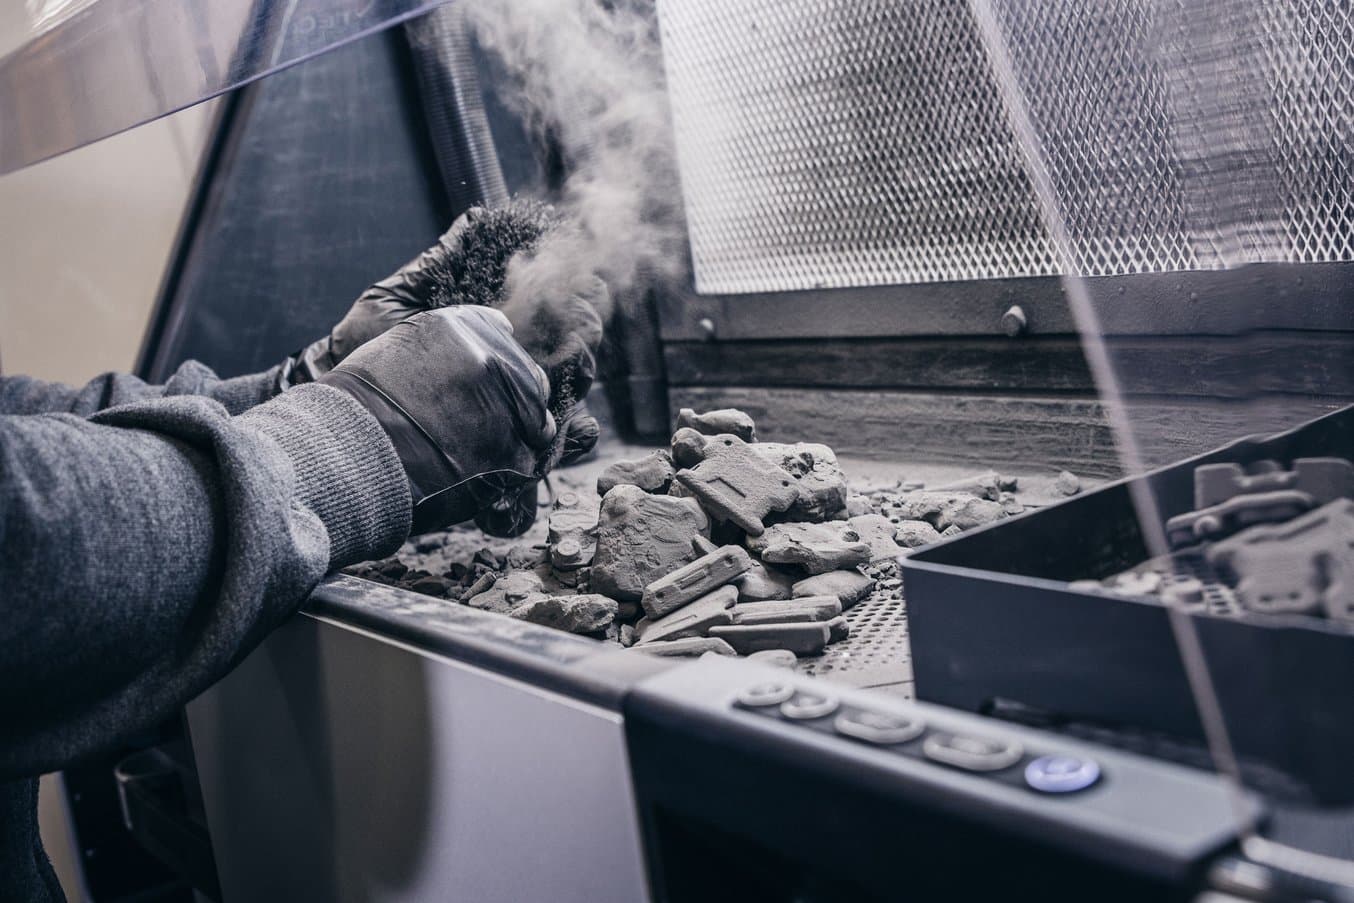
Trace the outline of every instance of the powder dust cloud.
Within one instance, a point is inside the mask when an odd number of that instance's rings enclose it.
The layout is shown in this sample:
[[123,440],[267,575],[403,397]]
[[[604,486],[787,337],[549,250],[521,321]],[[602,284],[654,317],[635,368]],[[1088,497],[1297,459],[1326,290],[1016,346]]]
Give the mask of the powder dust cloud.
[[[606,320],[614,303],[629,304],[653,286],[674,284],[688,273],[688,253],[656,13],[652,0],[477,0],[462,6],[471,35],[508,78],[496,93],[543,146],[549,140],[560,150],[565,176],[557,194],[548,198],[565,221],[530,253],[517,256],[508,267],[503,310],[516,324],[541,319],[535,309],[543,305],[556,308],[549,319],[568,324],[579,318],[567,308],[583,297]],[[597,290],[598,276],[611,292]]]

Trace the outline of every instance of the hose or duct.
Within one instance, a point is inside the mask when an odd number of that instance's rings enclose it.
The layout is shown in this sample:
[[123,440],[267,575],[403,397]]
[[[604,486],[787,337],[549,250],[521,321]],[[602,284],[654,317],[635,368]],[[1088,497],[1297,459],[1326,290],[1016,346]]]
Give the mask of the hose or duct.
[[413,57],[419,88],[419,95],[444,186],[453,211],[458,213],[473,205],[496,206],[507,202],[508,193],[483,105],[480,83],[464,13],[458,3],[449,3],[405,23],[404,28]]

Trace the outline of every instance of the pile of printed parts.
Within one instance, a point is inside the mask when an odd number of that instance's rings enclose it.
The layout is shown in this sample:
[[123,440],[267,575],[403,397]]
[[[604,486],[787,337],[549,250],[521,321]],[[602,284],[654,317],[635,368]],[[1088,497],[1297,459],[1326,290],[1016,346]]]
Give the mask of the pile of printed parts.
[[1280,462],[1266,460],[1243,466],[1232,462],[1196,467],[1194,510],[1169,518],[1164,529],[1173,552],[1103,581],[1077,581],[1073,588],[1124,594],[1154,596],[1185,608],[1219,614],[1309,615],[1354,623],[1354,464],[1344,458],[1297,458],[1287,470]]
[[[729,409],[700,414],[683,409],[670,448],[608,466],[596,481],[596,490],[577,484],[556,494],[544,543],[516,546],[503,555],[481,548],[470,562],[450,559],[451,539],[436,535],[415,540],[400,557],[358,567],[353,573],[550,627],[613,641],[643,652],[664,656],[748,655],[787,665],[848,637],[850,628],[842,613],[871,597],[901,599],[898,557],[942,538],[1022,511],[1013,480],[990,471],[940,491],[927,491],[919,484],[902,484],[853,494],[833,451],[824,444],[757,442],[753,420],[741,411]],[[1067,472],[1058,479],[1064,495],[1079,491],[1077,478]]]

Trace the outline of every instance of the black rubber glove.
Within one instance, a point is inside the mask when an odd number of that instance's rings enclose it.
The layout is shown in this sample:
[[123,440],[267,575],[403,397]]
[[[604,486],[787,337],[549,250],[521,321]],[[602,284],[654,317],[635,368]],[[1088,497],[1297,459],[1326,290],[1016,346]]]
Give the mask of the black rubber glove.
[[366,289],[331,333],[293,356],[293,383],[313,381],[329,371],[359,347],[416,313],[448,306],[469,305],[499,306],[509,262],[514,255],[532,250],[547,231],[559,225],[559,217],[549,206],[528,201],[516,200],[497,209],[473,208],[460,216],[436,243],[391,275]]
[[[317,381],[349,392],[378,419],[394,446],[408,475],[413,503],[413,534],[422,533],[518,505],[522,494],[547,472],[557,430],[548,408],[549,386],[545,375],[513,338],[511,325],[501,312],[482,307],[453,307],[413,315],[361,347]],[[533,494],[529,519],[512,518],[501,522],[516,535],[527,528],[536,514]]]
[[[291,356],[284,369],[283,385],[314,381],[335,367],[355,350],[416,313],[449,306],[470,305],[501,307],[507,300],[505,289],[510,264],[517,255],[530,254],[550,231],[567,228],[552,206],[518,198],[492,210],[475,206],[457,219],[438,242],[391,275],[366,289],[330,334]],[[549,407],[561,426],[554,463],[569,464],[594,448],[600,432],[597,421],[579,407],[595,375],[595,355],[601,339],[602,323],[596,311],[610,307],[606,285],[594,277],[582,280],[576,291],[551,284],[537,290],[567,294],[565,301],[539,305],[518,336],[530,355],[551,376],[552,394]]]

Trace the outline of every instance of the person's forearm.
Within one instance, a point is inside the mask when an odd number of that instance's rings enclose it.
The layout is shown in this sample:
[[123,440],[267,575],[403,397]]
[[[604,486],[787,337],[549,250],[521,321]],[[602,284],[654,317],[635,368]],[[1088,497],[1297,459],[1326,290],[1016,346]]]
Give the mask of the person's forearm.
[[149,384],[136,377],[119,373],[103,374],[78,387],[21,376],[0,377],[0,415],[25,415],[47,413],[66,413],[88,416],[105,409],[146,399],[187,395],[208,397],[221,403],[232,414],[238,414],[275,396],[280,389],[279,366],[260,373],[222,380],[207,367],[195,361],[187,361],[163,384]]
[[0,418],[0,534],[5,538],[0,570],[0,780],[55,769],[160,721],[218,678],[300,602],[330,568],[394,551],[409,529],[409,494],[403,468],[377,422],[349,397],[327,386],[303,386],[233,419],[219,404],[202,398],[168,398],[115,408],[88,419],[66,415]]

